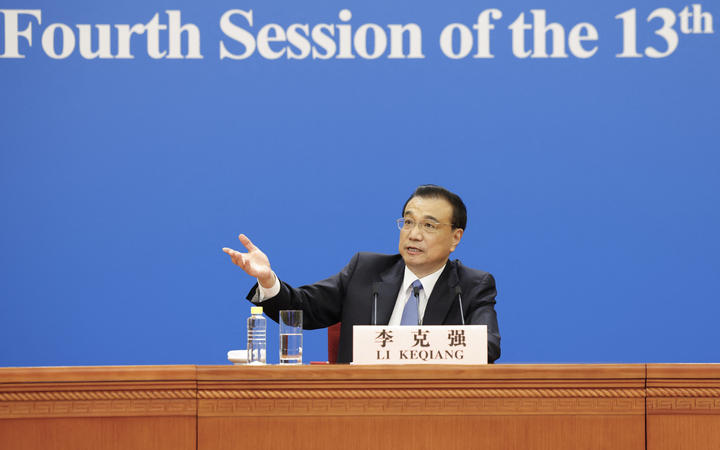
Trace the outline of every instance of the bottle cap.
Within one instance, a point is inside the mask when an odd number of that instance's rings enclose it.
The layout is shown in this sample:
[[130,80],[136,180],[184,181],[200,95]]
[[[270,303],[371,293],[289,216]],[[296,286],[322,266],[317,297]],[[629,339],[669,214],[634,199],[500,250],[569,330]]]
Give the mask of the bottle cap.
[[253,306],[255,307],[251,307],[251,314],[262,314],[263,312],[263,308],[260,306]]

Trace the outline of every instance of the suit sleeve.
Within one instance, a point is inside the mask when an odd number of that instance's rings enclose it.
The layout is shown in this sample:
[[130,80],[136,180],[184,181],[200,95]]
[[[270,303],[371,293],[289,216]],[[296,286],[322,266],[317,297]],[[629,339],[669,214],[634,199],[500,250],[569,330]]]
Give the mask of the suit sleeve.
[[[295,288],[280,280],[280,291],[276,296],[262,301],[259,305],[263,307],[263,312],[277,323],[280,310],[303,310],[303,329],[315,329],[328,327],[340,321],[342,312],[342,304],[346,294],[346,289],[357,265],[358,255],[357,253],[346,266],[337,274],[316,283]],[[257,297],[258,286],[256,283],[248,294],[247,299],[253,302]]]
[[494,278],[491,274],[487,273],[483,279],[472,288],[467,298],[470,304],[466,321],[467,324],[476,325],[487,325],[488,333],[488,362],[491,363],[500,357],[500,337],[496,312],[494,308],[497,292]]

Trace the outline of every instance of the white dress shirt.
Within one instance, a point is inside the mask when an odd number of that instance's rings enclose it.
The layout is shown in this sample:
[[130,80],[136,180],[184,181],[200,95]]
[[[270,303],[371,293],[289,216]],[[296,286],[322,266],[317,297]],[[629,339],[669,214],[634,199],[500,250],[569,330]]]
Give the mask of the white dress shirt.
[[391,326],[400,326],[402,317],[405,306],[410,297],[411,291],[411,286],[414,281],[419,279],[422,285],[423,289],[419,291],[419,317],[422,318],[426,309],[429,298],[436,283],[445,267],[444,264],[439,270],[424,277],[419,278],[406,266],[405,268],[403,281],[391,316],[388,325]]
[[272,287],[268,289],[264,288],[260,283],[258,279],[257,299],[253,299],[253,301],[260,302],[267,299],[271,298],[278,294],[280,290],[280,283],[278,278],[273,270],[274,282]]
[[[427,306],[428,300],[436,283],[445,267],[444,264],[439,270],[420,279],[405,265],[403,281],[397,297],[393,311],[389,321],[388,325],[392,326],[396,326],[400,325],[404,308],[406,303],[410,299],[411,286],[414,281],[419,279],[423,287],[419,294],[419,317],[423,317]],[[272,287],[267,289],[258,283],[257,298],[253,301],[260,302],[273,297],[279,293],[280,289],[279,277],[275,276],[275,281]]]

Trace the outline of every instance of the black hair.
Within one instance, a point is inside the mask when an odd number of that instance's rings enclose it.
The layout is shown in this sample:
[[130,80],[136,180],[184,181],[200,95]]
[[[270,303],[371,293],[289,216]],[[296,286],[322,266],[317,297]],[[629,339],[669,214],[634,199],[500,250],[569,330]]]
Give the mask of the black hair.
[[414,197],[431,198],[442,198],[448,201],[451,205],[453,209],[452,222],[452,228],[455,229],[459,228],[465,230],[467,223],[467,212],[466,207],[461,198],[456,194],[451,192],[443,187],[431,184],[418,186],[416,189],[404,204],[402,214],[404,216],[407,205]]

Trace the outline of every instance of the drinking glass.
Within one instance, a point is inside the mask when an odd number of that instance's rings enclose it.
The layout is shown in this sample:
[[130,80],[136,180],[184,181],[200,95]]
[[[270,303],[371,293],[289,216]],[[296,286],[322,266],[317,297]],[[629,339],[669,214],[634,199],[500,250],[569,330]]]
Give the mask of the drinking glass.
[[279,317],[280,349],[279,356],[280,364],[302,364],[302,310],[281,310]]

